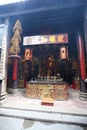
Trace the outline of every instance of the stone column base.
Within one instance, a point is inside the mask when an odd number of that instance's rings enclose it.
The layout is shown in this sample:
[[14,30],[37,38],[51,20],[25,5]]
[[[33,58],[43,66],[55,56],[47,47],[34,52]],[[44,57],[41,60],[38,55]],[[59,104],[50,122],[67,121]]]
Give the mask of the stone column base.
[[7,102],[6,93],[7,95],[6,91],[5,93],[0,94],[0,106],[6,103]]
[[18,93],[18,89],[8,88],[8,93],[11,94],[17,94]]
[[87,93],[80,92],[80,100],[83,101],[87,101]]
[[87,81],[83,80],[81,80],[81,84],[80,93],[80,100],[85,101],[87,101]]

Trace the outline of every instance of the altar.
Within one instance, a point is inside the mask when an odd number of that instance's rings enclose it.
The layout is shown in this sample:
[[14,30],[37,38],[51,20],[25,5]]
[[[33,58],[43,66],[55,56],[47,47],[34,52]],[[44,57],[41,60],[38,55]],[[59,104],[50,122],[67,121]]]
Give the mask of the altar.
[[47,98],[51,98],[55,100],[67,100],[68,98],[68,85],[67,83],[62,81],[63,82],[60,82],[56,80],[57,81],[52,80],[46,81],[48,80],[34,80],[36,81],[31,81],[27,82],[26,87],[26,97],[30,98],[41,99]]

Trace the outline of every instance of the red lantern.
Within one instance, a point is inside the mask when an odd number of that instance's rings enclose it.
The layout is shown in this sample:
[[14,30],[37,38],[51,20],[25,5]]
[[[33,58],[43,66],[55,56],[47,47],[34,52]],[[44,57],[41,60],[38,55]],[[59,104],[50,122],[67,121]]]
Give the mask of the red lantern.
[[25,60],[29,60],[32,61],[32,50],[27,48],[25,50],[25,54],[24,58]]
[[68,59],[68,48],[64,46],[63,45],[60,49],[60,57],[61,61],[63,59]]

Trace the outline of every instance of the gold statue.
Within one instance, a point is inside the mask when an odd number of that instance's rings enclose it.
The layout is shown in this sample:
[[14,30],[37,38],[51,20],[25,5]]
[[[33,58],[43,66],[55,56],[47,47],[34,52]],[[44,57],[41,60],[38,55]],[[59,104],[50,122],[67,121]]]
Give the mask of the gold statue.
[[14,35],[13,36],[11,39],[10,43],[11,43],[10,47],[9,52],[11,55],[17,55],[20,51],[20,46],[19,45],[21,41],[21,37],[20,34],[22,33],[22,29],[21,24],[19,20],[17,20],[13,28]]

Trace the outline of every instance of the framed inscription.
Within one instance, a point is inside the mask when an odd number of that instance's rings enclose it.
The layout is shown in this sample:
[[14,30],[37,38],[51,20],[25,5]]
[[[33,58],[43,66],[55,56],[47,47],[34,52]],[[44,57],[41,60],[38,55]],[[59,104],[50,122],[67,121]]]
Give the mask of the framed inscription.
[[36,45],[41,44],[39,45],[44,44],[55,44],[68,43],[68,34],[54,34],[52,35],[47,35],[33,36],[27,36],[23,38],[23,45]]

